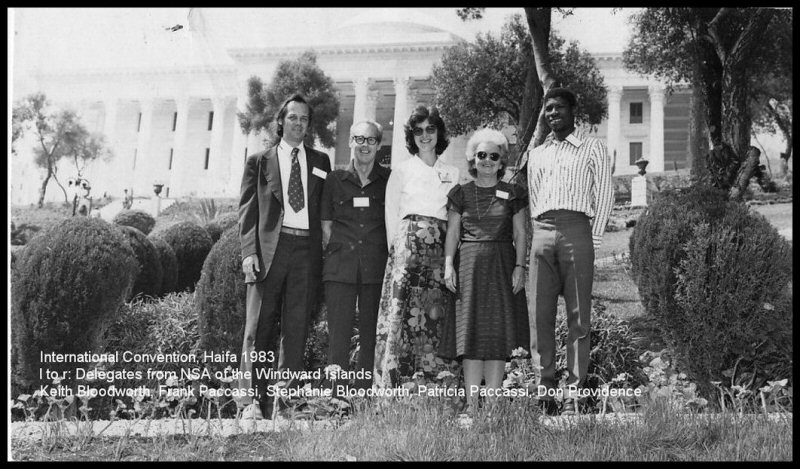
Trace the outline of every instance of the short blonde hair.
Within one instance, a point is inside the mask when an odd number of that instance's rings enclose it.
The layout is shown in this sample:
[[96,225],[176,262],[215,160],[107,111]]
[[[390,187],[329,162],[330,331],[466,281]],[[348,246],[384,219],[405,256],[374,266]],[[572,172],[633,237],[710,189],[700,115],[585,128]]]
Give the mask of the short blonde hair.
[[482,143],[492,143],[498,146],[500,150],[500,168],[498,171],[498,178],[501,179],[504,175],[508,160],[509,146],[508,141],[504,134],[495,129],[487,128],[483,128],[476,131],[467,142],[465,154],[467,157],[469,174],[473,177],[477,177],[477,171],[475,167],[474,153],[477,147]]

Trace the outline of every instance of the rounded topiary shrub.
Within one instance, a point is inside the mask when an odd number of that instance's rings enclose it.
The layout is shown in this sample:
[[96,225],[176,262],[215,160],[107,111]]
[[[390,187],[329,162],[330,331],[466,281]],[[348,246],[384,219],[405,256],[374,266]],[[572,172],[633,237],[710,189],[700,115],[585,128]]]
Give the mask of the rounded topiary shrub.
[[153,234],[153,237],[159,237],[166,241],[172,248],[176,256],[178,267],[176,287],[176,291],[194,291],[195,283],[199,280],[204,262],[213,244],[211,237],[205,229],[195,223],[186,221],[174,224]]
[[727,203],[727,193],[705,186],[697,186],[686,190],[669,190],[655,194],[652,202],[637,221],[629,241],[629,249],[631,260],[631,274],[647,312],[657,318],[668,314],[675,309],[674,287],[677,279],[674,270],[686,254],[679,248],[693,236],[693,228],[700,223],[721,218],[724,214]]
[[173,249],[164,239],[156,236],[148,236],[148,238],[156,249],[162,269],[162,281],[159,295],[162,296],[176,291],[178,266],[177,258]]
[[675,354],[678,367],[695,381],[700,392],[712,402],[717,402],[713,381],[722,381],[727,387],[735,383],[750,385],[791,377],[791,317],[789,312],[791,301],[791,247],[763,217],[754,213],[744,204],[727,200],[726,194],[715,189],[700,186],[682,191],[669,191],[659,194],[637,222],[630,243],[632,273],[647,313],[654,317],[666,343]]
[[241,265],[242,260],[238,232],[234,229],[226,230],[206,258],[201,277],[197,285],[195,304],[198,314],[200,341],[200,347],[204,350],[223,351],[228,350],[238,354],[242,347],[245,318],[245,301],[246,287]]
[[75,361],[64,363],[40,363],[40,354],[50,352],[83,354],[102,350],[106,329],[112,324],[131,289],[139,269],[134,252],[122,233],[100,218],[72,217],[58,223],[29,242],[23,256],[17,261],[11,289],[12,341],[16,366],[12,373],[18,391],[40,384],[51,384],[39,380],[39,371],[44,368],[59,372],[72,370],[76,365]]
[[214,242],[218,241],[223,232],[232,226],[238,225],[238,213],[234,212],[228,212],[217,217],[205,225],[205,227]]
[[676,309],[663,319],[664,331],[675,346],[676,359],[683,370],[697,382],[698,390],[707,397],[717,396],[713,381],[738,384],[756,390],[767,384],[768,380],[792,379],[792,312],[791,308],[792,250],[790,245],[764,217],[740,203],[731,203],[722,219],[711,223],[702,223],[694,227],[693,235],[681,248],[685,255],[676,270],[677,280],[675,291]]
[[135,253],[139,266],[139,273],[136,278],[129,299],[139,295],[154,298],[159,296],[162,290],[163,270],[158,250],[143,232],[134,227],[121,225],[119,227],[126,236]]
[[156,221],[150,214],[144,211],[136,209],[127,209],[121,211],[113,218],[112,223],[119,225],[128,226],[136,228],[146,235],[149,234],[155,225]]

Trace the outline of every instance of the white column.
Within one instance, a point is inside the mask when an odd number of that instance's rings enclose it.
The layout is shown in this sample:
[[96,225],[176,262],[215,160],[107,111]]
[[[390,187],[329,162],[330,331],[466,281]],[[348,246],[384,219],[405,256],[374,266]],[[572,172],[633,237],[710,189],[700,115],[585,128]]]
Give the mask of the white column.
[[210,177],[211,185],[210,189],[212,194],[217,196],[223,192],[225,184],[228,180],[231,167],[231,155],[225,154],[223,138],[224,134],[225,124],[227,117],[227,108],[231,98],[225,97],[214,97],[212,101],[213,116],[210,146],[209,165],[208,173]]
[[408,103],[409,85],[411,81],[410,77],[395,77],[394,81],[395,93],[396,94],[393,118],[392,155],[392,163],[393,165],[409,158],[405,143],[404,126],[409,115],[408,110],[409,106]]
[[173,157],[170,181],[170,198],[181,197],[187,196],[191,191],[190,183],[193,179],[194,171],[189,162],[186,154],[186,150],[188,125],[188,116],[190,105],[190,99],[186,96],[180,96],[175,99],[176,103],[177,116],[176,127],[174,134],[173,149]]
[[609,157],[612,158],[612,164],[614,164],[615,170],[623,166],[627,166],[629,162],[620,160],[621,152],[619,148],[620,144],[620,132],[621,116],[620,107],[622,92],[622,87],[618,85],[611,85],[607,91],[608,103],[607,138],[607,146]]
[[367,97],[370,81],[368,77],[359,77],[353,80],[355,95],[354,108],[353,123],[357,122],[366,118],[367,114]]
[[150,159],[150,148],[152,133],[152,123],[155,105],[153,98],[145,98],[140,101],[140,106],[141,120],[139,124],[139,129],[135,154],[135,168],[133,168],[134,182],[134,196],[148,196],[148,189],[152,183],[151,178],[153,174],[153,170],[152,163]]
[[647,157],[649,161],[648,169],[654,172],[660,172],[664,171],[664,112],[665,88],[660,85],[655,85],[648,88],[650,100],[650,153]]
[[377,112],[377,108],[381,95],[380,91],[376,90],[371,90],[367,92],[364,119],[375,120]]

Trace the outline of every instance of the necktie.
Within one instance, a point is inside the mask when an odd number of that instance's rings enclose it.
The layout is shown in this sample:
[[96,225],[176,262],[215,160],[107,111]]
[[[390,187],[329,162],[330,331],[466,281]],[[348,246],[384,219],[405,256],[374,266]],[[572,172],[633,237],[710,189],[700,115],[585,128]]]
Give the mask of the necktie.
[[289,204],[294,211],[298,212],[304,208],[304,197],[301,176],[301,170],[298,159],[299,148],[293,148],[291,152],[292,162],[288,188]]

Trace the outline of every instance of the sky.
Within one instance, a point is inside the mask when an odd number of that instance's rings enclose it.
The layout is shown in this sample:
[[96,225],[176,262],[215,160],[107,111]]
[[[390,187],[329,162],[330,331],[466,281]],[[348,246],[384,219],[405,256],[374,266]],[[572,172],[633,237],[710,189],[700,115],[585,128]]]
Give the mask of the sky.
[[[188,8],[115,8],[93,9],[65,8],[24,8],[14,9],[14,51],[10,51],[9,61],[19,69],[46,69],[50,70],[137,66],[155,62],[180,64],[186,54],[174,53],[165,59],[158,58],[167,51],[182,51],[188,37],[186,31],[168,31],[170,27],[180,24],[187,26]],[[203,14],[222,46],[241,46],[260,42],[269,44],[324,43],[326,35],[352,18],[367,11],[371,14],[382,13],[360,8],[314,8],[310,9],[274,8],[260,9],[202,8]],[[636,9],[576,8],[573,15],[565,17],[558,13],[553,14],[553,28],[568,40],[577,40],[588,52],[621,52],[627,42],[628,30],[626,19]],[[455,8],[391,9],[398,16],[428,15],[471,39],[479,32],[498,32],[509,15],[523,12],[523,8],[486,8],[483,20],[464,22],[457,17]]]

